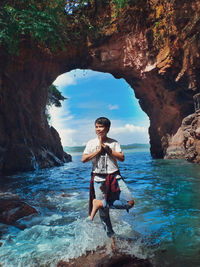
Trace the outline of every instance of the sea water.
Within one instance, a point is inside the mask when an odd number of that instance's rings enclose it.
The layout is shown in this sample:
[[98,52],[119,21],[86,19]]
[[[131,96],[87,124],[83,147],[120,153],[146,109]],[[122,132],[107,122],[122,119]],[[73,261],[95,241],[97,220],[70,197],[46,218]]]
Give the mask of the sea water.
[[[148,150],[136,149],[124,150],[126,161],[119,163],[121,172],[134,197],[135,207],[128,213],[124,211],[111,210],[111,218],[116,236],[116,245],[120,250],[142,258],[149,258],[154,266],[193,267],[200,267],[200,166],[181,160],[156,160],[152,159]],[[88,216],[88,194],[91,167],[90,163],[81,164],[81,154],[77,151],[73,156],[73,161],[63,166],[4,177],[1,181],[0,195],[8,194],[18,197],[37,209],[38,214],[19,220],[19,224],[27,226],[23,231],[17,227],[0,224],[0,230],[2,234],[0,238],[0,267],[55,267],[59,260],[67,260],[81,255],[100,246],[106,246],[109,254],[110,244],[97,215],[92,223]]]

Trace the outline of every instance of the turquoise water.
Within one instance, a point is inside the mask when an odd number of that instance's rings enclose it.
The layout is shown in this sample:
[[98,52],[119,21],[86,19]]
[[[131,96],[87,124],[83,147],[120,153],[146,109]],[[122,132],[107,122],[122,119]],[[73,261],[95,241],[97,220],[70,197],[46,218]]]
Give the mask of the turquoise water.
[[[146,149],[130,149],[125,151],[126,161],[119,164],[121,172],[134,196],[136,206],[128,214],[124,211],[111,211],[111,218],[117,237],[117,246],[122,250],[143,258],[148,257],[155,266],[196,267],[200,265],[200,166],[180,160],[153,160]],[[1,181],[1,196],[5,193],[18,196],[37,209],[39,213],[35,216],[31,216],[18,222],[28,227],[24,231],[14,227],[0,224],[0,230],[3,234],[0,240],[3,244],[0,248],[0,266],[7,267],[45,267],[49,266],[54,267],[59,260],[66,260],[80,255],[101,245],[106,245],[109,253],[109,241],[99,221],[100,217],[96,216],[94,222],[90,222],[88,215],[88,197],[89,179],[91,167],[90,163],[82,164],[80,153],[76,152],[73,156],[73,162],[60,167],[6,177],[6,181]],[[130,238],[132,242],[118,240],[120,238]]]

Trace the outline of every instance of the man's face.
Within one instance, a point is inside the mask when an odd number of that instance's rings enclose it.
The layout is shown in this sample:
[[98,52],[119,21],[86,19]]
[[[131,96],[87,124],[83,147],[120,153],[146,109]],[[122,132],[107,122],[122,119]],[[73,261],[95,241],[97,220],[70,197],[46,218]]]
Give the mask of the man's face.
[[101,124],[96,123],[95,125],[95,129],[97,136],[105,137],[107,134],[109,129],[103,125]]

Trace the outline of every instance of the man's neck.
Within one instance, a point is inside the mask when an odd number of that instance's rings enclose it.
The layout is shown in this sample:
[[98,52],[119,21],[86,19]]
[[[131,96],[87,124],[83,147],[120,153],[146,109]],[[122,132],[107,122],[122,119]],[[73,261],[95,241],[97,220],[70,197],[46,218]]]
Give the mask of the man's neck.
[[108,137],[107,136],[103,136],[105,137],[102,137],[102,141],[105,142],[106,142]]

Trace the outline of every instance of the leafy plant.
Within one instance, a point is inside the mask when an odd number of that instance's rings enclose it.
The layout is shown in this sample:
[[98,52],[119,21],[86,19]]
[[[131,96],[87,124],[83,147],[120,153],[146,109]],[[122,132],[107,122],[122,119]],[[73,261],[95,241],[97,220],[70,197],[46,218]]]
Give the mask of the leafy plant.
[[139,3],[147,0],[67,0],[53,0],[49,1],[45,0],[2,0],[0,8],[0,46],[8,50],[9,53],[16,54],[20,52],[20,46],[26,39],[33,47],[38,46],[40,49],[47,48],[53,53],[65,49],[68,43],[76,45],[80,43],[80,41],[88,41],[88,39],[92,42],[97,40],[104,34],[104,30],[108,28],[112,24],[113,26],[113,9],[115,19],[123,13],[122,11],[128,7],[126,6],[141,6]]
[[[12,5],[8,3],[0,8],[0,42],[1,46],[7,47],[9,52],[14,54],[18,52],[19,47],[19,43],[25,39],[29,38],[36,42],[41,44],[44,46],[49,48],[53,51],[59,48],[64,49],[64,40],[67,38],[64,34],[64,26],[62,23],[61,15],[64,16],[64,6],[59,5],[51,6],[46,5],[37,3],[37,1],[25,1],[13,1]],[[62,1],[53,1],[58,3]]]
[[64,101],[66,99],[57,88],[56,86],[52,84],[48,89],[48,100],[47,105],[53,105],[57,107],[61,107],[61,102],[59,101]]
[[46,117],[49,122],[51,120],[51,116],[49,112],[49,107],[53,106],[57,107],[61,107],[61,101],[63,101],[67,99],[68,98],[65,98],[57,88],[58,87],[52,84],[48,89],[48,96],[45,112]]

